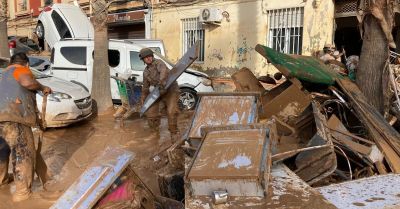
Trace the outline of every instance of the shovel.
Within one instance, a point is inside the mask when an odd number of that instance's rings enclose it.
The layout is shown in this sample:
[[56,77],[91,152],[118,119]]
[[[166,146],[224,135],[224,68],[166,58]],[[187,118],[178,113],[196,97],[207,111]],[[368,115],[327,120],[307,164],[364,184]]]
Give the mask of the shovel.
[[44,186],[48,179],[47,168],[47,166],[41,154],[42,143],[43,137],[43,132],[45,131],[46,127],[46,123],[45,119],[47,103],[47,95],[43,95],[42,109],[41,122],[38,141],[38,144],[36,152],[36,162],[35,171],[41,182],[43,186],[43,188],[45,188]]

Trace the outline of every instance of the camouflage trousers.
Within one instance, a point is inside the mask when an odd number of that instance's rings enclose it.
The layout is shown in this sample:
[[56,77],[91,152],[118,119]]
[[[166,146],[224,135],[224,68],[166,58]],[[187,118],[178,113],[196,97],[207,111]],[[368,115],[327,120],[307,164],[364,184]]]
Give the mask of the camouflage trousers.
[[153,104],[148,110],[146,114],[146,115],[148,122],[149,127],[154,131],[159,131],[160,121],[160,103],[162,102],[166,106],[168,122],[168,129],[171,135],[176,135],[178,132],[177,122],[177,118],[179,110],[178,108],[179,90],[177,91],[173,90],[169,90],[166,94],[161,97],[160,100]]
[[14,181],[16,186],[16,190],[13,196],[13,200],[14,198],[18,199],[18,196],[24,197],[29,195],[31,192],[31,187],[34,173],[35,151],[34,139],[31,127],[22,124],[11,122],[0,122],[0,185],[8,182],[8,172],[9,158],[11,154],[11,160],[13,167],[13,171]]

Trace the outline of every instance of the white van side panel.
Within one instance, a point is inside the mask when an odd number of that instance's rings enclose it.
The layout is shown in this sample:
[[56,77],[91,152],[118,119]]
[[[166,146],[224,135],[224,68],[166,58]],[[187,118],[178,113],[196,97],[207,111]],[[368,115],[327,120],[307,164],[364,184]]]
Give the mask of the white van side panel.
[[[75,64],[66,58],[65,55],[67,55],[69,49],[80,47],[78,48],[82,50],[86,47],[86,55],[88,50],[86,46],[63,46],[58,48],[58,47],[53,50],[55,51],[54,58],[54,62],[52,65],[51,70],[51,74],[57,77],[70,81],[75,81],[87,86],[88,80],[88,71],[87,64],[86,65],[80,64]],[[86,58],[86,63],[87,63],[87,59]]]

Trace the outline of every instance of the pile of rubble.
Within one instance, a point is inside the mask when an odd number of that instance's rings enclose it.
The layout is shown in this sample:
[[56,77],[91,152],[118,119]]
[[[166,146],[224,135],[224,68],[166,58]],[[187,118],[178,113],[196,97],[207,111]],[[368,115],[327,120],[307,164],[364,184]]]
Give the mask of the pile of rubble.
[[207,208],[215,204],[222,204],[221,208],[293,208],[352,208],[362,206],[366,208],[380,208],[400,205],[399,195],[391,185],[399,183],[400,135],[375,108],[371,106],[354,83],[347,78],[337,73],[313,57],[284,55],[265,46],[257,45],[256,50],[278,69],[285,76],[286,81],[270,90],[266,91],[249,69],[243,68],[232,76],[237,92],[202,95],[191,126],[185,139],[194,151],[185,170],[186,208]]
[[[153,194],[128,165],[134,154],[119,150],[109,150],[98,159],[56,203],[52,208],[61,208],[67,205],[76,208],[98,207],[103,208],[117,196],[124,196],[125,205],[113,205],[114,208],[215,208],[306,208],[379,208],[400,207],[400,196],[394,185],[400,183],[400,133],[392,126],[397,119],[394,115],[390,124],[375,108],[371,106],[354,83],[314,58],[303,56],[282,54],[262,45],[257,45],[255,49],[279,70],[286,79],[267,91],[249,69],[244,68],[231,76],[237,91],[202,94],[191,123],[181,140],[164,150],[168,163],[159,173],[159,184],[162,197]],[[132,190],[134,195],[121,195]],[[158,162],[160,153],[153,158]],[[172,199],[184,202],[185,206]],[[134,177],[130,182],[127,176]]]

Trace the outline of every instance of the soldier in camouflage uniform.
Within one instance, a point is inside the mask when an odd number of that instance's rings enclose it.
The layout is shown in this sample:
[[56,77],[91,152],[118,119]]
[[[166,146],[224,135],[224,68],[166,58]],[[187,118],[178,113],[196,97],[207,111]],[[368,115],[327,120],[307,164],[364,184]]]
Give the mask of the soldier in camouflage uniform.
[[160,118],[160,114],[159,105],[162,101],[166,107],[167,111],[168,123],[168,128],[170,132],[172,141],[177,140],[178,134],[177,122],[178,106],[179,93],[180,93],[179,87],[176,81],[167,89],[165,87],[169,74],[169,70],[166,65],[162,60],[155,59],[152,50],[148,48],[145,48],[140,51],[139,56],[147,66],[146,67],[143,74],[142,103],[149,94],[151,89],[158,86],[160,90],[161,97],[159,101],[158,101],[150,107],[146,114],[150,128],[155,131],[159,134]]

